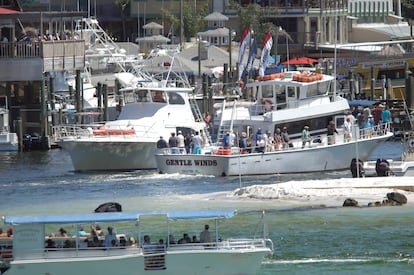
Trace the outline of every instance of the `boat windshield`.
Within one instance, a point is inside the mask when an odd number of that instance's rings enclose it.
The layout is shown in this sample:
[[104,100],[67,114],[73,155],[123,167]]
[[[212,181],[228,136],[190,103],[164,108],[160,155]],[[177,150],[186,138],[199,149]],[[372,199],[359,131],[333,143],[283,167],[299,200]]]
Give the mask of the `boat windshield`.
[[169,104],[176,105],[184,105],[185,103],[184,98],[179,94],[175,92],[169,92]]

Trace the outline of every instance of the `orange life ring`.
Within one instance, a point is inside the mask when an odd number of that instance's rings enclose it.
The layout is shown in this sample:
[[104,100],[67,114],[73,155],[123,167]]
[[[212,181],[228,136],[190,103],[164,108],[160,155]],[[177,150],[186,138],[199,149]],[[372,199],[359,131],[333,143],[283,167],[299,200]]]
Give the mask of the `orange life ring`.
[[[261,100],[261,104],[263,107],[263,111],[267,112],[269,111],[273,111],[273,102],[271,100],[267,99],[266,100],[264,99]],[[270,107],[267,107],[268,106]]]

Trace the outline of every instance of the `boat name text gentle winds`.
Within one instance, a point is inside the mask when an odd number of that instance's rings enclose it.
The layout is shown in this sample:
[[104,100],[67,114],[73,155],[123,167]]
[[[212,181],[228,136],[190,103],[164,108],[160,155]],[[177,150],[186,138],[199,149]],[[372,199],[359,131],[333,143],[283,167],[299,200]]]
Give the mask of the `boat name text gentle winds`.
[[166,161],[166,165],[171,166],[212,166],[217,166],[217,161],[215,160],[175,160],[167,159]]

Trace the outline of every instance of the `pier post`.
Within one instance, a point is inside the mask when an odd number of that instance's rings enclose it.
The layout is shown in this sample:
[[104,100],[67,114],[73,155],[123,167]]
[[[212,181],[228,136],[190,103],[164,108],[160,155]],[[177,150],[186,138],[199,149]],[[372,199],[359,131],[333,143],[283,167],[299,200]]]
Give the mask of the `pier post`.
[[370,71],[370,98],[368,99],[373,100],[374,100],[375,81],[374,72],[374,68],[375,67],[371,66]]
[[[97,100],[98,102],[97,109],[98,107],[97,111],[101,113],[102,113],[102,100],[103,102],[102,95],[102,83],[98,82],[97,85],[96,89],[97,91]],[[99,121],[102,121],[103,119],[102,115],[100,114],[98,118],[99,118]]]
[[227,81],[228,83],[228,64],[226,63],[224,63],[223,70],[223,94],[227,94],[228,85]]
[[83,96],[81,92],[81,83],[82,85],[80,70],[76,70],[76,75],[75,97],[76,101],[75,108],[76,106],[76,111],[79,112],[83,111]]
[[204,73],[202,76],[202,88],[203,96],[202,113],[204,114],[208,109],[208,84],[207,75]]
[[107,84],[103,84],[102,87],[103,98],[104,112],[104,119],[105,121],[109,121],[108,103],[108,93]]
[[42,76],[42,80],[40,90],[40,102],[41,108],[40,119],[41,137],[47,136],[48,135],[47,122],[48,113],[47,112],[47,107],[45,85],[45,80],[47,73],[44,73]]

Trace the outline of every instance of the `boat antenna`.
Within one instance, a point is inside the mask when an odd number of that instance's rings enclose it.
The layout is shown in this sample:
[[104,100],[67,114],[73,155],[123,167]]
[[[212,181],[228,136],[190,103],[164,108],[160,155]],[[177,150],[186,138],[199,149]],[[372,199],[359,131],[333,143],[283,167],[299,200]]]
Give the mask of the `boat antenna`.
[[336,65],[337,59],[337,42],[338,28],[337,30],[338,24],[338,20],[337,16],[338,10],[338,1],[335,1],[335,17],[334,35],[334,75],[334,100],[335,102],[336,94],[336,88],[337,82],[336,84],[337,72],[337,63]]

